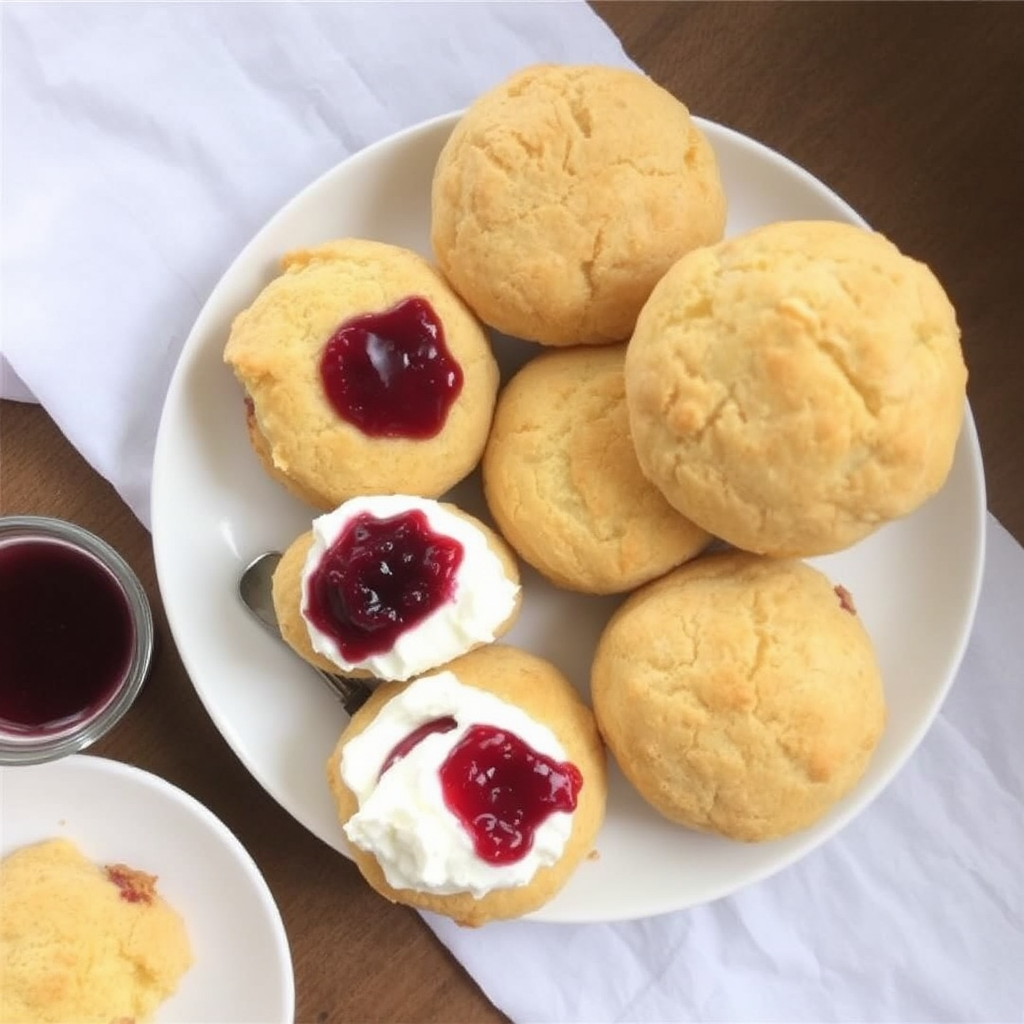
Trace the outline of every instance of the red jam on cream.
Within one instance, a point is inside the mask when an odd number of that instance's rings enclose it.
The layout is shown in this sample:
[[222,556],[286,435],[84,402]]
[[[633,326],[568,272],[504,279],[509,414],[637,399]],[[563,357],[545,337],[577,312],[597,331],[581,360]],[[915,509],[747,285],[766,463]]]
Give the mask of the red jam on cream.
[[450,536],[432,531],[423,510],[411,509],[381,519],[366,511],[349,520],[310,574],[307,584],[306,615],[319,631],[331,635],[344,659],[353,663],[389,650],[398,638],[452,599],[457,575],[463,556],[462,544]]
[[346,744],[341,763],[341,778],[357,798],[359,809],[344,826],[349,841],[375,856],[391,886],[439,894],[469,892],[478,897],[493,890],[527,884],[540,867],[552,865],[564,852],[583,779],[551,730],[522,709],[480,689],[463,685],[452,672],[445,670],[418,679],[381,708],[372,724]]
[[440,665],[482,643],[490,642],[515,609],[519,590],[477,526],[435,501],[411,496],[356,497],[313,522],[313,542],[303,570],[301,610],[313,648],[345,672],[358,668],[380,679],[406,680]]

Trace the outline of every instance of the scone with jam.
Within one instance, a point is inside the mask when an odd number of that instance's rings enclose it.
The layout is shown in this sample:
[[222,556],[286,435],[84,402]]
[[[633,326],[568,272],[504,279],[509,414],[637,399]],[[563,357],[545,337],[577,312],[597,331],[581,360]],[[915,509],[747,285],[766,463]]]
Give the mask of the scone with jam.
[[302,500],[323,511],[362,494],[411,493],[437,498],[475,468],[486,442],[498,386],[498,370],[487,333],[432,265],[412,251],[375,241],[345,239],[286,254],[282,271],[233,322],[223,355],[245,391],[248,438],[266,470]]
[[592,851],[604,815],[607,792],[605,752],[592,715],[569,681],[550,663],[516,648],[498,644],[481,648],[449,664],[445,669],[405,684],[387,684],[377,689],[348,725],[327,764],[327,779],[357,866],[372,887],[388,899],[443,914],[468,927],[530,913],[553,898]]
[[273,598],[283,638],[301,657],[323,670],[351,677],[404,680],[431,670],[503,635],[516,621],[522,598],[516,558],[502,538],[482,522],[449,504],[407,495],[357,497],[313,521],[312,529],[298,537],[286,550],[273,576]]

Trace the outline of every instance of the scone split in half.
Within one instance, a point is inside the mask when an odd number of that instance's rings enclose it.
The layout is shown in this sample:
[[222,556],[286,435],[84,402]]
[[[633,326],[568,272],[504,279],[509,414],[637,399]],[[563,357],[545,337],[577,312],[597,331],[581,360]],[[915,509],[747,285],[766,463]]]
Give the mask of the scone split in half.
[[97,866],[68,839],[51,839],[15,850],[0,862],[0,1020],[29,1024],[72,1020],[78,1024],[107,1024],[118,1020],[148,1021],[175,989],[194,959],[184,921],[157,891],[155,877],[122,864]]
[[605,752],[592,715],[571,684],[550,663],[518,649],[498,644],[479,648],[434,673],[408,683],[381,685],[350,721],[327,765],[327,779],[357,865],[371,886],[388,899],[449,916],[469,927],[527,914],[552,899],[591,851],[604,816],[607,788]]
[[516,559],[503,539],[478,519],[449,504],[410,495],[376,495],[354,498],[313,521],[311,530],[299,536],[285,551],[273,577],[273,600],[283,638],[302,658],[321,669],[346,676],[399,681],[427,672],[506,633],[516,621],[522,598]]

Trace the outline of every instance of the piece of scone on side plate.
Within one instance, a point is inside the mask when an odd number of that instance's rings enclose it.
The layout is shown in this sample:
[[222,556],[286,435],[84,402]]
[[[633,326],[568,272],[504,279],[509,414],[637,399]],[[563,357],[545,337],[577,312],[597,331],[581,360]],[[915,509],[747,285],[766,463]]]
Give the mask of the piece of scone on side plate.
[[966,372],[954,308],[933,273],[878,234],[844,222],[777,222],[684,256],[660,281],[642,311],[626,352],[625,377],[631,432],[642,469],[681,513],[735,547],[776,556],[808,557],[847,548],[890,520],[910,514],[940,489],[950,470],[965,411]]
[[328,782],[357,865],[371,887],[390,900],[446,915],[466,926],[529,914],[553,898],[592,850],[604,816],[607,793],[606,755],[592,715],[570,682],[550,663],[519,649],[496,643],[476,650],[435,673],[405,684],[386,684],[378,688],[345,729],[327,765]]
[[377,495],[355,498],[313,521],[311,530],[299,536],[285,551],[273,577],[273,599],[283,639],[305,660],[326,671],[346,676],[401,681],[420,675],[505,634],[516,621],[522,600],[517,560],[505,541],[484,523],[453,505],[410,495]]
[[684,104],[644,75],[622,68],[547,64],[524,68],[474,101],[456,125],[437,162],[431,193],[432,245],[437,263],[454,288],[486,323],[510,335],[552,346],[626,341],[649,291],[674,261],[695,247],[719,241],[725,227],[726,203],[714,151]]
[[18,848],[0,862],[0,1020],[7,1022],[75,1022],[79,1024],[108,1024],[119,1021],[146,1022],[175,990],[194,958],[184,920],[158,893],[156,877],[123,864],[97,865],[72,842],[60,837]]
[[624,345],[546,351],[526,363],[500,393],[492,430],[481,466],[487,505],[503,535],[517,553],[556,585],[583,593],[608,594],[629,591],[699,554],[712,537],[681,515],[641,472],[629,432],[623,380]]
[[407,249],[374,241],[344,239],[284,255],[281,273],[234,320],[223,354],[245,391],[248,439],[266,470],[300,499],[323,511],[362,494],[410,493],[437,498],[475,469],[487,439],[498,386],[498,368],[485,330],[429,262]]
[[848,592],[805,563],[733,551],[701,558],[634,592],[611,618],[599,641],[592,665],[591,694],[598,725],[621,770],[641,796],[666,818],[692,828],[747,842],[775,839],[811,826],[860,781],[882,735],[886,716],[884,692],[873,646]]

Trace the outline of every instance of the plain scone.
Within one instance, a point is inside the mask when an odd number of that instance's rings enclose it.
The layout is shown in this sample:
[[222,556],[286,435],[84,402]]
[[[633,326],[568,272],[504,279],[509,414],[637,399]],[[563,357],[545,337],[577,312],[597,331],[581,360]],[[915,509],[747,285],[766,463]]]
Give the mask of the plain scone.
[[[326,672],[358,678],[371,678],[371,673],[362,669],[344,670],[312,647],[306,622],[301,612],[302,594],[302,576],[306,559],[314,540],[312,531],[306,531],[294,540],[285,550],[272,578],[272,597],[282,637],[295,653],[314,666]],[[508,579],[519,584],[519,568],[515,557],[504,539],[479,520],[453,505],[442,502],[444,510],[460,517],[483,534],[491,551],[497,556]],[[515,623],[521,606],[522,596],[521,590],[515,606],[506,620],[496,628],[496,638],[505,634]],[[472,581],[466,581],[466,585],[472,586]]]
[[710,542],[710,536],[675,510],[641,472],[629,433],[623,381],[624,346],[616,345],[545,352],[529,361],[502,390],[481,467],[487,504],[501,532],[517,553],[556,585],[584,593],[605,594],[629,591],[695,556]]
[[645,76],[629,70],[598,66],[537,65],[520,71],[473,102],[454,129],[439,158],[432,185],[432,245],[438,265],[456,290],[487,324],[514,336],[554,346],[625,341],[653,285],[679,256],[695,247],[720,240],[725,226],[726,204],[714,152],[684,105]]
[[[569,681],[550,663],[528,652],[500,643],[480,648],[448,664],[445,669],[455,674],[462,684],[484,690],[526,711],[532,718],[550,728],[584,779],[573,816],[572,830],[561,858],[549,867],[541,867],[525,886],[493,890],[478,899],[468,892],[440,895],[390,887],[373,855],[352,845],[351,853],[358,868],[372,888],[391,901],[446,915],[462,925],[476,927],[493,920],[519,917],[539,908],[553,898],[592,849],[604,817],[607,794],[606,754],[592,714]],[[327,778],[342,825],[358,810],[356,798],[343,782],[340,771],[343,748],[374,719],[379,709],[408,684],[390,683],[380,686],[349,722],[327,764]]]
[[[318,509],[330,509],[357,495],[407,493],[435,498],[466,476],[477,465],[488,435],[498,387],[498,370],[486,332],[436,270],[416,253],[393,245],[358,239],[343,239],[283,256],[283,271],[235,318],[223,354],[248,396],[247,427],[251,443],[265,469],[298,498]],[[425,439],[371,436],[340,417],[329,402],[320,379],[319,362],[325,345],[342,322],[370,313],[382,312],[411,297],[426,298],[442,324],[448,349],[463,373],[463,384],[439,432]]]
[[860,781],[883,731],[886,714],[884,694],[872,644],[846,591],[803,562],[731,552],[700,558],[635,592],[611,619],[601,637],[593,661],[591,687],[594,710],[603,736],[627,779],[653,808],[670,820],[689,827],[744,841],[770,840],[804,829],[819,819]]
[[[89,861],[73,843],[65,839],[52,839],[16,850],[0,863],[0,1022],[72,1022],[90,1024],[148,1020],[173,991],[193,960],[183,919],[155,892],[155,878],[118,864],[105,869]],[[122,890],[130,892],[131,900],[122,897]]]
[[742,549],[778,556],[811,556],[847,548],[886,522],[910,514],[941,488],[949,473],[964,416],[966,375],[955,311],[929,267],[906,256],[881,235],[843,222],[778,222],[683,256],[658,284],[641,313],[626,353],[625,379],[631,431],[641,468],[678,510],[711,533]]

